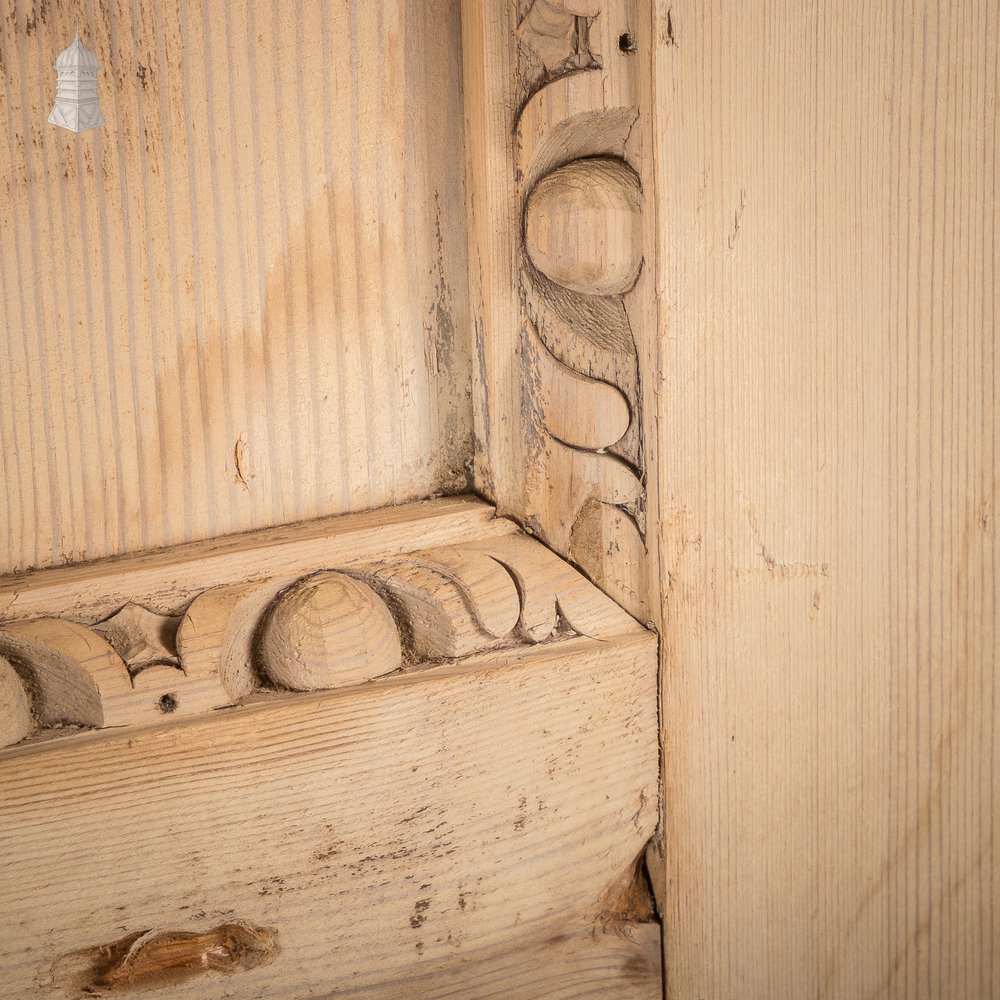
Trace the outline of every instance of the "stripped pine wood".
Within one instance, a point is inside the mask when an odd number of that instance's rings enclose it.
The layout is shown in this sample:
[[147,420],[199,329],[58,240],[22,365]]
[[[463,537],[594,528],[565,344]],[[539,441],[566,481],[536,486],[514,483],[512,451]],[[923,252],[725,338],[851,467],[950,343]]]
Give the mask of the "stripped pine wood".
[[[655,638],[565,560],[468,496],[331,520],[328,516],[471,487],[474,445],[463,86],[476,72],[462,61],[459,0],[279,4],[261,0],[193,6],[149,0],[0,1],[0,457],[0,742],[18,744],[0,754],[0,905],[6,919],[0,961],[4,997],[124,994],[292,998],[361,992],[369,996],[659,996],[662,984],[644,862],[659,816]],[[626,328],[641,298],[647,232],[633,131],[636,67],[616,36],[628,26],[628,3],[618,0],[586,39],[598,5],[568,16],[561,3],[506,11],[505,49],[524,46],[511,77],[521,109],[486,82],[475,98],[503,111],[503,183],[516,192],[528,226],[506,294],[546,316],[529,344],[518,329],[490,330],[492,359],[521,363],[501,409],[488,409],[504,368],[489,368],[479,431],[508,434],[527,461],[501,470],[516,493],[529,478],[532,503],[510,509],[645,620],[651,577],[639,560],[647,497],[638,378],[648,350]],[[45,125],[54,90],[53,59],[78,29],[97,56],[104,127],[74,135]],[[586,115],[574,124],[573,163],[556,162],[566,107],[560,87],[538,97],[549,62],[579,40],[581,65],[601,53],[607,69],[570,88]],[[493,202],[474,226],[496,225]],[[481,239],[474,273],[490,259]],[[601,120],[591,149],[590,114]]]
[[594,932],[592,928],[581,931],[567,925],[543,941],[527,943],[516,953],[507,952],[463,966],[446,964],[438,971],[399,978],[387,987],[374,991],[340,991],[328,995],[327,1000],[347,996],[362,996],[376,1000],[395,1000],[404,995],[410,1000],[554,1000],[662,1000],[660,964],[660,932],[656,922],[638,923],[626,933],[614,930]]
[[[657,996],[661,980],[642,928],[643,949],[600,945],[607,894],[632,870],[658,820],[656,637],[635,627],[628,633],[599,640],[584,637],[493,652],[335,692],[303,694],[187,720],[13,748],[0,755],[0,893],[7,929],[0,946],[6,997],[76,996],[119,975],[109,964],[124,934],[147,934],[149,967],[179,965],[183,978],[141,983],[144,997],[198,998],[220,988],[214,962],[197,960],[198,942],[245,933],[267,954],[224,979],[225,996],[324,996],[343,989],[384,996],[409,979],[417,979],[415,995],[433,996],[430,976],[439,973],[459,996],[495,996],[497,984],[475,984],[482,968],[508,978],[511,996],[527,996],[530,983],[553,980],[553,994]],[[79,964],[86,953],[102,958],[100,966]],[[540,948],[549,940],[555,951],[551,965]],[[155,956],[173,940],[180,950]]]
[[402,662],[402,651],[397,627],[389,610],[373,589],[363,582],[338,572],[324,571],[298,581],[279,596],[262,627],[260,657],[267,676],[281,687],[292,690],[317,690],[363,682],[398,669]]
[[514,4],[463,3],[461,19],[468,164],[468,233],[476,359],[473,371],[475,422],[474,480],[476,488],[506,512],[524,510],[524,471],[527,447],[516,423],[502,419],[505,414],[519,413],[522,405],[521,366],[516,351],[519,308],[515,260],[519,216],[516,193],[508,175],[512,154],[512,117],[515,104],[514,87],[516,52],[512,40],[517,24]]
[[493,508],[475,497],[461,496],[307,522],[189,544],[155,552],[10,576],[0,581],[0,621],[38,617],[55,612],[75,620],[93,623],[111,614],[140,594],[152,609],[176,614],[196,591],[217,585],[265,579],[279,574],[294,577],[328,567],[406,553],[429,546],[446,545],[465,540],[503,538],[517,530],[511,521],[495,518]]
[[880,998],[982,1000],[1000,995],[1000,770],[997,603],[997,256],[1000,8],[978,0],[884,4],[657,0],[650,28],[658,237],[659,375],[650,395],[657,400],[665,667],[663,691],[666,775],[666,978],[670,998]]
[[35,726],[30,703],[22,681],[8,660],[0,655],[0,746],[6,746],[20,741],[30,734]]
[[[26,608],[47,594],[47,615],[0,619],[0,681],[0,747],[30,738],[36,742],[88,728],[124,727],[206,713],[284,691],[326,690],[352,686],[493,649],[582,635],[602,641],[643,629],[567,563],[507,522],[467,516],[491,512],[481,501],[468,499],[397,507],[388,519],[371,513],[226,538],[223,558],[213,558],[207,543],[194,543],[156,563],[144,555],[34,573],[9,590],[8,608]],[[399,517],[409,512],[414,525],[409,538],[426,542],[433,522],[428,506],[450,521],[452,543],[429,549],[400,546]],[[75,607],[58,604],[61,587],[88,568],[89,611],[82,614],[81,589],[74,590]],[[39,583],[48,577],[64,578],[47,588]],[[213,567],[219,574],[214,580],[204,574]]]
[[652,274],[654,225],[643,205],[643,190],[651,185],[646,102],[649,97],[635,49],[638,8],[625,0],[524,0],[514,4],[491,0],[462,6],[469,176],[469,240],[472,306],[477,338],[475,487],[576,565],[626,609],[644,620],[656,619],[656,560],[648,557],[646,513],[656,510],[652,415],[644,387],[656,352]]
[[[0,4],[0,381],[0,573],[135,551],[464,489],[472,447],[471,354],[467,281],[460,36],[457,0],[390,0],[386,3],[284,4],[251,0],[194,7],[151,0],[72,0],[57,4],[4,0]],[[47,124],[55,87],[54,59],[79,29],[99,60],[98,87],[106,126],[76,135]]]

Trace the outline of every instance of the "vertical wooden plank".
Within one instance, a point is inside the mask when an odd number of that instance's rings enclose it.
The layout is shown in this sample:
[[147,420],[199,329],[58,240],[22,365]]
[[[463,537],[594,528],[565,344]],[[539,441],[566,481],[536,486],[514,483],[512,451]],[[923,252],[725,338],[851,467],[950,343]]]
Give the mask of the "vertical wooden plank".
[[525,468],[525,442],[511,416],[522,411],[522,378],[517,334],[519,319],[514,263],[518,213],[510,172],[513,161],[512,119],[515,106],[515,50],[516,9],[513,3],[463,3],[462,32],[468,161],[470,270],[476,358],[472,393],[476,402],[474,475],[477,486],[503,513],[524,511],[524,477],[509,472]]
[[119,445],[128,459],[123,487],[126,499],[125,534],[127,548],[143,548],[151,544],[150,526],[157,536],[155,520],[151,520],[148,498],[159,480],[158,457],[160,443],[152,418],[155,411],[155,390],[148,377],[152,356],[145,249],[141,235],[146,224],[140,179],[133,165],[138,163],[141,144],[135,52],[131,40],[131,10],[126,0],[114,0],[99,10],[104,16],[94,20],[94,11],[87,9],[87,24],[95,24],[95,47],[99,54],[100,86],[108,102],[111,127],[94,139],[104,146],[103,159],[108,192],[105,204],[108,245],[112,253],[112,278],[105,291],[114,304],[117,316],[110,344],[119,392],[118,421],[124,432]]
[[[250,352],[244,320],[246,296],[245,239],[238,207],[243,196],[234,173],[234,133],[239,133],[239,109],[250,105],[243,72],[238,78],[230,61],[231,39],[245,36],[230,34],[227,20],[240,12],[211,4],[203,20],[203,40],[205,48],[204,145],[210,156],[202,168],[211,185],[211,225],[205,233],[212,245],[205,257],[214,263],[205,278],[211,282],[206,291],[218,304],[213,314],[206,317],[211,337],[218,337],[221,347],[222,381],[213,394],[219,398],[219,423],[227,428],[213,462],[227,472],[219,477],[216,510],[227,531],[246,530],[254,521],[258,505],[246,478],[252,475],[247,448],[252,399],[246,375]],[[237,465],[248,464],[245,476]]]
[[[376,404],[381,388],[377,374],[392,363],[392,345],[376,334],[387,315],[387,293],[384,270],[375,267],[371,274],[361,275],[357,285],[356,294],[360,332],[360,359],[363,370],[369,373],[370,390],[361,402],[366,414],[366,432],[373,440],[384,440],[387,447],[398,453],[399,432],[389,419],[388,409]],[[351,145],[373,160],[379,156],[384,142],[387,163],[393,162],[397,140],[390,130],[382,130],[390,85],[391,67],[375,60],[362,60],[350,58],[351,107],[354,112],[350,119]],[[358,260],[377,259],[382,241],[389,238],[388,230],[370,225],[369,220],[380,217],[381,169],[363,171],[357,159],[351,163],[350,180],[353,190],[353,210],[354,248]],[[394,18],[381,7],[355,1],[349,4],[348,38],[347,52],[357,52],[375,36],[388,51]],[[371,454],[363,496],[372,497],[381,491],[381,469],[377,455]],[[370,116],[361,116],[361,108],[371,109]]]
[[[266,366],[257,282],[258,236],[256,213],[258,185],[258,159],[254,153],[256,131],[247,120],[247,109],[253,106],[255,65],[246,48],[250,10],[246,4],[227,4],[222,7],[222,25],[212,28],[213,43],[225,52],[224,86],[216,84],[216,128],[221,163],[229,162],[230,172],[219,177],[222,232],[219,239],[234,256],[223,268],[231,319],[225,328],[234,330],[238,345],[237,379],[242,388],[244,402],[236,430],[230,479],[237,494],[242,526],[280,518],[280,480],[267,472],[273,467],[268,445],[273,407]],[[220,10],[212,8],[217,20]]]
[[[466,202],[465,116],[441,115],[433,104],[421,99],[416,83],[420,78],[419,66],[428,62],[447,70],[446,92],[463,95],[462,31],[455,11],[442,20],[442,10],[426,3],[405,8],[405,37],[406,67],[401,80],[408,94],[403,104],[409,109],[403,128],[403,158],[412,165],[412,197],[415,210],[406,218],[404,255],[410,264],[414,289],[431,280],[434,295],[422,301],[425,360],[420,359],[417,345],[401,345],[409,348],[406,370],[408,394],[418,398],[427,392],[435,402],[428,427],[404,426],[403,452],[418,455],[421,447],[416,435],[429,434],[432,440],[450,441],[450,447],[441,451],[435,477],[444,482],[472,481],[473,427],[465,412],[472,404],[472,371],[473,327],[469,301],[468,234],[465,214]],[[449,239],[449,227],[456,211],[461,212],[463,240]],[[422,233],[434,233],[434,242],[429,255],[420,253]],[[441,382],[451,383],[441,392]]]
[[[23,325],[23,290],[19,281],[20,263],[19,241],[14,239],[8,252],[0,254],[0,315],[4,319],[5,352],[8,367],[7,392],[18,401],[18,407],[3,406],[5,421],[3,461],[6,500],[3,536],[5,540],[5,561],[9,566],[17,558],[34,558],[43,535],[34,503],[35,495],[47,490],[45,465],[39,467],[29,459],[30,442],[15,450],[15,441],[30,429],[30,440],[41,440],[45,435],[39,416],[40,406],[39,387],[30,379],[25,338],[11,333]],[[0,121],[16,143],[21,133],[15,130],[16,107],[23,98],[16,68],[17,11],[11,5],[4,13],[0,38],[0,64],[4,85],[0,91],[3,113]],[[4,197],[0,219],[5,233],[13,233],[18,220],[14,207],[17,190],[26,183],[26,171],[11,151],[4,177]]]
[[[56,464],[64,471],[58,496],[62,539],[79,539],[79,551],[86,553],[89,541],[83,501],[84,490],[81,451],[79,393],[55,393],[53,401],[52,422]],[[45,340],[46,369],[54,383],[72,366],[73,345],[68,333],[72,330],[75,307],[70,286],[54,272],[36,283],[36,304],[40,303],[48,322],[40,328]],[[45,204],[36,206],[32,251],[33,264],[65,254],[67,272],[75,277],[73,244],[65,223],[65,200],[61,197],[47,199]],[[68,176],[68,168],[60,163],[59,143],[44,141],[42,122],[31,122],[32,145],[37,156],[36,162],[42,176]],[[41,53],[26,48],[18,54],[24,56],[25,79],[39,86],[46,61]],[[36,35],[46,30],[31,10],[24,8],[26,32]],[[44,102],[46,96],[42,87],[37,97]],[[23,107],[33,106],[33,100]],[[60,186],[61,195],[66,186]]]
[[[0,142],[0,340],[0,429],[5,496],[0,506],[0,574],[466,489],[472,428],[468,310],[459,0],[392,0],[387,4],[284,4],[263,0],[192,5],[154,0],[73,0],[58,4],[2,0]],[[75,135],[46,124],[55,87],[54,59],[78,30],[97,55],[104,128]],[[443,362],[427,343],[441,342]]]
[[[25,476],[32,469],[31,478],[38,482],[43,494],[48,492],[53,477],[54,460],[45,443],[51,426],[51,388],[45,380],[38,381],[34,373],[46,370],[39,349],[39,334],[37,318],[37,299],[31,286],[26,286],[21,276],[33,271],[32,231],[33,219],[24,208],[11,217],[11,231],[17,234],[14,253],[5,255],[13,266],[13,273],[9,274],[4,299],[30,335],[19,337],[17,342],[23,364],[22,378],[28,407],[22,394],[15,418],[18,436],[30,426],[33,441],[22,450],[27,460],[19,472]],[[7,129],[13,140],[8,170],[12,181],[11,194],[30,185],[37,173],[32,159],[37,156],[26,105],[30,105],[31,97],[25,82],[24,56],[17,43],[20,35],[28,30],[18,5],[11,3],[5,14],[3,59],[10,83],[6,97]],[[25,538],[34,555],[56,544],[60,528],[58,505],[38,511],[35,495],[25,498],[30,506],[26,514],[35,529]],[[34,382],[29,390],[25,384],[29,379]],[[14,397],[13,384],[9,396]]]
[[660,328],[658,398],[665,661],[664,698],[668,881],[666,972],[670,997],[887,997],[965,1000],[994,996],[1000,979],[997,939],[998,867],[996,632],[996,258],[997,10],[983,3],[809,6],[780,0],[757,3],[657,2],[652,23]]
[[[323,417],[319,388],[330,375],[336,359],[324,356],[322,331],[336,324],[336,318],[327,305],[323,292],[330,256],[328,227],[324,226],[324,213],[314,211],[312,206],[324,198],[326,178],[323,154],[324,129],[316,119],[313,109],[323,106],[323,50],[306,42],[322,35],[322,6],[297,1],[295,8],[295,61],[305,85],[297,85],[295,77],[287,78],[286,89],[296,95],[295,109],[298,139],[295,183],[291,189],[301,191],[301,212],[305,220],[303,247],[306,337],[306,376],[309,398],[313,401],[309,418],[316,436]],[[311,492],[304,501],[305,508],[318,512],[324,509],[326,498],[324,484],[333,482],[337,475],[335,461],[342,456],[339,450],[323,448],[307,484]]]

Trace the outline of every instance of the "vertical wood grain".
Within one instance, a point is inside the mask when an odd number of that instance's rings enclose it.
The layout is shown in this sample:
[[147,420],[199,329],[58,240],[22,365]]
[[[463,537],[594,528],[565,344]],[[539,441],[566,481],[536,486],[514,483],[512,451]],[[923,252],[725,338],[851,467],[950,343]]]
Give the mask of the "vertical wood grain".
[[[0,272],[0,573],[136,550],[322,515],[373,507],[467,487],[472,432],[459,4],[454,0],[282,4],[260,0],[192,5],[173,0],[1,0],[0,10]],[[99,91],[107,126],[78,136],[46,124],[55,88],[54,59],[78,29],[100,60]]]
[[667,992],[672,998],[877,998],[980,1000],[1000,991],[1000,872],[996,593],[997,110],[1000,9],[985,1],[812,4],[780,0],[660,0],[653,13],[654,138],[659,225],[660,375],[657,386],[665,652],[664,705],[669,900],[665,919]]
[[518,6],[510,3],[467,2],[463,4],[463,55],[468,164],[468,225],[475,349],[474,370],[475,481],[477,489],[495,502],[500,512],[522,516],[526,506],[524,469],[528,451],[520,420],[511,419],[524,408],[523,367],[518,356],[519,300],[515,265],[518,206],[512,175],[513,151],[513,116],[517,106],[516,41]]

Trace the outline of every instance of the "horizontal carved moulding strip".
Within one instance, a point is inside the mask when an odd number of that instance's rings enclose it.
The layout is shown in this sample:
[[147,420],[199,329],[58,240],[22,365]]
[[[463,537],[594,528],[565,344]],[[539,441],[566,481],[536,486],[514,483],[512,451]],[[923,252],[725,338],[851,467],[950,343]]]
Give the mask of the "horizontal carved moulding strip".
[[322,565],[259,579],[225,582],[189,593],[170,614],[150,609],[141,592],[97,621],[83,622],[56,615],[0,622],[0,746],[10,746],[41,730],[74,727],[100,728],[134,725],[231,706],[264,691],[313,691],[359,684],[389,674],[506,645],[534,643],[575,634],[599,638],[637,628],[634,622],[565,562],[537,542],[512,530],[485,537],[333,566]]

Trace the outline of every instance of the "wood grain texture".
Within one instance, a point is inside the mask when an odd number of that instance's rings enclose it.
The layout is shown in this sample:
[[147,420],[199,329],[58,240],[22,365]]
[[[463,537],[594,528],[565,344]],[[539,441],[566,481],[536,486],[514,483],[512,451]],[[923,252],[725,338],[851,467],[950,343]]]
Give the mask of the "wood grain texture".
[[643,190],[648,174],[642,110],[647,97],[633,43],[637,12],[627,0],[592,2],[471,0],[462,7],[469,176],[469,239],[472,306],[476,335],[475,487],[583,571],[628,611],[646,621],[655,616],[656,560],[647,558],[646,512],[655,506],[650,408],[643,387],[655,349],[652,273],[653,228],[643,216]]
[[662,1000],[662,982],[659,925],[641,922],[624,933],[564,926],[551,936],[523,944],[520,948],[464,965],[449,965],[436,972],[408,975],[379,990],[338,991],[323,998],[363,997],[367,1000],[397,1000],[401,995],[411,1000],[582,1000]]
[[517,531],[515,524],[494,517],[494,508],[475,497],[459,496],[260,530],[125,557],[9,576],[0,582],[0,621],[21,620],[59,612],[60,616],[87,623],[100,621],[140,594],[147,607],[166,613],[179,613],[196,591],[224,584],[263,580],[280,574],[298,576],[330,566],[393,556],[432,546],[505,537]]
[[[197,7],[158,0],[64,0],[58,3],[0,1],[0,399],[0,573],[106,556],[463,489],[471,446],[471,343],[468,313],[459,13],[457,0],[327,3],[212,0]],[[55,91],[54,60],[78,29],[99,58],[98,88],[106,125],[78,136],[46,123]]]
[[[321,1000],[350,997],[374,1000],[450,1000],[606,1000],[662,1000],[662,983],[659,927],[652,923],[635,924],[627,934],[594,930],[592,926],[563,925],[548,937],[466,963],[449,963],[431,973],[420,967],[386,985],[356,989],[348,987],[312,994]],[[152,932],[141,937],[137,951],[121,957],[126,946],[136,947],[135,933],[102,947],[83,949],[59,962],[51,977],[56,983],[83,983],[102,996],[101,990],[118,990],[119,995],[141,991],[148,981],[160,985],[197,978],[201,987],[220,985],[216,972],[239,972],[273,960],[275,937],[266,930],[235,923],[188,935]]]
[[[64,726],[101,728],[138,725],[232,706],[252,695],[266,697],[278,691],[311,691],[361,685],[401,670],[420,670],[441,659],[465,657],[490,649],[584,635],[601,640],[643,631],[639,625],[569,565],[533,539],[478,514],[490,511],[481,501],[468,499],[396,507],[389,518],[376,512],[227,538],[227,559],[213,559],[209,543],[197,543],[158,557],[130,556],[91,565],[38,571],[22,580],[24,591],[13,591],[9,608],[46,610],[46,617],[0,619],[0,667],[18,674],[24,690],[0,684],[0,747],[24,739],[24,697],[28,696],[31,737],[45,739],[65,733]],[[414,516],[409,538],[425,542],[434,518],[428,507],[452,516],[451,536],[458,544],[400,552],[398,517],[408,511]],[[78,577],[88,569],[90,615],[81,615],[83,600],[66,617],[59,586],[44,586],[45,577]],[[115,614],[101,616],[109,599],[119,602],[126,579],[137,588]],[[214,563],[221,575],[206,588],[205,565]],[[167,613],[147,608],[169,600]],[[308,562],[299,564],[304,542],[308,542]],[[164,570],[168,572],[169,594],[161,592]],[[264,565],[277,575],[257,579]],[[204,556],[192,563],[192,550]]]
[[979,1000],[1000,995],[1000,887],[997,594],[997,162],[1000,8],[979,0],[882,4],[659,0],[637,44],[653,68],[660,322],[657,402],[665,646],[664,704],[667,826],[666,970],[670,998],[874,998]]
[[7,659],[0,655],[0,746],[6,746],[18,742],[26,737],[33,729],[35,725],[28,696],[21,679]]
[[[645,951],[600,946],[605,895],[636,862],[657,822],[656,637],[637,630],[605,641],[586,638],[499,651],[354,689],[303,695],[120,734],[94,733],[48,745],[13,748],[0,757],[0,898],[6,920],[0,951],[5,997],[81,996],[58,979],[64,958],[134,933],[203,934],[225,922],[273,930],[278,949],[271,962],[215,981],[211,973],[141,993],[148,997],[298,998],[339,995],[399,996],[399,982],[426,977],[412,995],[433,996],[434,977],[475,984],[483,961],[506,979],[509,994],[488,978],[454,996],[530,996],[529,984],[553,982],[553,995],[657,996],[660,970]],[[575,972],[564,943],[582,958]]]
[[525,205],[524,246],[533,263],[546,277],[568,289],[591,295],[614,295],[627,293],[634,286],[642,263],[641,212],[641,191],[637,175],[623,161],[608,157],[590,157],[572,161],[542,177],[532,190]]
[[259,657],[266,675],[279,686],[291,690],[321,690],[367,681],[400,668],[402,655],[398,629],[388,608],[375,591],[365,583],[335,571],[323,571],[298,581],[278,596],[263,625],[259,640]]

